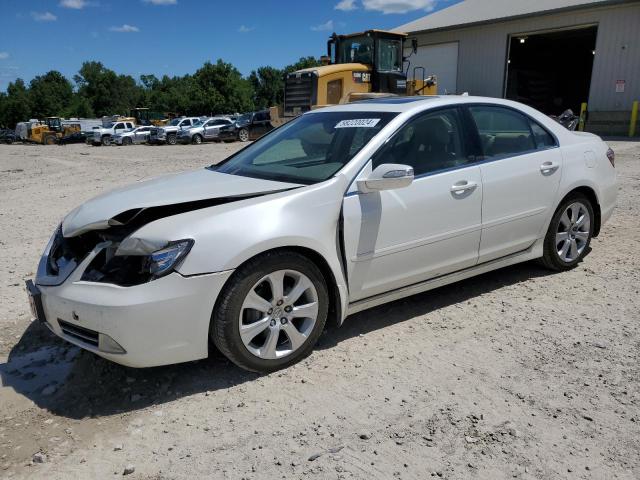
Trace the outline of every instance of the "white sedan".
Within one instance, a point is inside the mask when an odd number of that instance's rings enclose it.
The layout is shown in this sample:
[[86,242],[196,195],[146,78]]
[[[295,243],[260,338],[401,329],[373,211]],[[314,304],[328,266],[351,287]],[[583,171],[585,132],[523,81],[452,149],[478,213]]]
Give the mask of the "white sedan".
[[613,153],[597,135],[570,132],[532,108],[507,100],[451,96],[376,99],[309,112],[276,130],[217,165],[190,172],[151,179],[91,199],[67,215],[44,250],[34,282],[26,282],[35,316],[61,338],[113,361],[138,368],[195,360],[208,356],[210,341],[235,364],[250,370],[266,372],[286,367],[309,354],[327,323],[341,324],[349,314],[516,263],[539,258],[550,270],[563,271],[574,267],[590,252],[590,242],[613,212],[617,192]]

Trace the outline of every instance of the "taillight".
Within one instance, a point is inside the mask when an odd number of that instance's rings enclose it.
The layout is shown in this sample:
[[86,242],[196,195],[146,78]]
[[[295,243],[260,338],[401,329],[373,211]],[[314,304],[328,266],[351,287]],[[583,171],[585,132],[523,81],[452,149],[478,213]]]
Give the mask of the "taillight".
[[609,147],[606,154],[612,166],[615,167],[615,152],[610,148]]

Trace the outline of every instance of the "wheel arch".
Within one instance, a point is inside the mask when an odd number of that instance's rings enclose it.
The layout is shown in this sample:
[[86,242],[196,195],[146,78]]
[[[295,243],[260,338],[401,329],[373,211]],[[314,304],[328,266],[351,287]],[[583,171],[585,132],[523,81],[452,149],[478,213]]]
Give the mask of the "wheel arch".
[[[302,246],[295,246],[281,246],[262,251],[243,261],[235,270],[239,269],[245,264],[253,260],[257,257],[270,253],[279,252],[292,252],[297,253],[305,257],[314,263],[320,270],[326,282],[330,301],[328,317],[327,322],[337,326],[341,325],[343,318],[343,298],[335,275],[329,263],[322,254],[310,248]],[[224,288],[233,276],[231,276],[225,283]]]
[[584,195],[590,202],[594,211],[594,226],[593,237],[597,237],[599,235],[601,226],[601,209],[597,194],[596,194],[595,190],[588,186],[585,185],[576,187],[571,190],[565,195],[563,197],[557,205],[561,205],[567,198],[577,193]]

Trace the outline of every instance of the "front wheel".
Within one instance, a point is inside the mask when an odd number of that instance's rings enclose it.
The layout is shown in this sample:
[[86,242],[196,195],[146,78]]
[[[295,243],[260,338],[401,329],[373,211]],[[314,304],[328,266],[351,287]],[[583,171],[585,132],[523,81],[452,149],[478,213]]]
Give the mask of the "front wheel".
[[198,134],[195,134],[192,139],[192,143],[198,145],[202,143],[202,136]]
[[122,143],[124,146],[128,146],[132,145],[133,142],[131,138],[129,137],[124,137]]
[[249,137],[250,138],[248,129],[244,128],[241,128],[238,133],[238,137],[241,142],[245,142],[249,141]]
[[173,134],[168,134],[166,140],[167,144],[172,145],[176,145],[177,143],[177,135]]
[[556,211],[550,223],[544,242],[544,254],[541,260],[544,266],[552,270],[561,271],[572,269],[589,253],[590,242],[593,235],[594,219],[594,212],[590,201],[583,194],[575,194],[565,199]]
[[294,364],[311,352],[324,328],[328,312],[329,300],[326,282],[319,268],[307,258],[295,252],[273,252],[259,256],[240,267],[233,275],[221,293],[212,316],[211,335],[213,342],[224,355],[241,368],[258,372],[271,372]]
[[103,136],[101,140],[102,145],[105,146],[110,146],[111,144],[111,137],[109,136]]

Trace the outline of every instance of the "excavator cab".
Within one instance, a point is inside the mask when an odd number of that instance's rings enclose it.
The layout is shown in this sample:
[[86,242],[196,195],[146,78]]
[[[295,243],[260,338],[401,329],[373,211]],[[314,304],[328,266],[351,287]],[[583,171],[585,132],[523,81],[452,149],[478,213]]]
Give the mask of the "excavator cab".
[[[408,35],[403,33],[375,30],[368,30],[363,32],[345,35],[332,34],[327,43],[327,56],[323,56],[321,66],[308,68],[289,73],[285,77],[284,105],[270,108],[271,124],[276,127],[301,114],[322,107],[389,95],[437,95],[437,84],[434,76],[426,76],[425,68],[413,70],[413,77],[409,82],[404,71],[404,44]],[[413,52],[417,51],[417,43],[412,41]],[[424,75],[420,78],[415,77],[418,72]]]
[[369,30],[364,32],[345,35],[338,35],[334,33],[330,38],[327,45],[329,64],[360,64],[367,65],[370,70],[367,75],[353,75],[354,82],[371,83],[371,92],[398,94],[406,94],[406,76],[403,70],[403,44],[407,36],[406,34],[379,30]]

